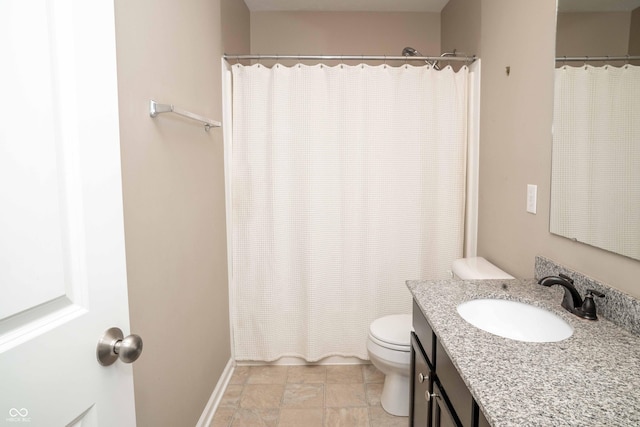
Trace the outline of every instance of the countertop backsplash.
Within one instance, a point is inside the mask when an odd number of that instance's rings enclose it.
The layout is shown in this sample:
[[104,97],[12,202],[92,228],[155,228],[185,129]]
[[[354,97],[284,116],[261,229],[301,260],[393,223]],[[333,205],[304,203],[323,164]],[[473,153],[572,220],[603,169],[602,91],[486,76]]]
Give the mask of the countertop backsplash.
[[618,290],[604,283],[557,263],[550,259],[540,256],[536,256],[535,261],[535,278],[538,279],[548,276],[557,275],[561,273],[571,277],[574,281],[574,285],[578,291],[582,296],[586,295],[587,289],[593,289],[605,294],[604,298],[594,297],[597,308],[597,314],[628,330],[634,334],[640,336],[640,300]]

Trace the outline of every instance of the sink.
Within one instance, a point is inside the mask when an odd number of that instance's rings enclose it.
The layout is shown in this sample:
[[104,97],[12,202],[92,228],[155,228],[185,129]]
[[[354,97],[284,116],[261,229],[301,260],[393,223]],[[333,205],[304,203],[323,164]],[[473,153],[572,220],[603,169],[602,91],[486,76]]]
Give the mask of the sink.
[[478,299],[468,301],[458,305],[457,310],[461,317],[469,323],[478,328],[498,336],[520,341],[531,342],[556,342],[569,338],[573,333],[573,328],[565,321],[555,314],[545,309],[521,302],[499,299]]

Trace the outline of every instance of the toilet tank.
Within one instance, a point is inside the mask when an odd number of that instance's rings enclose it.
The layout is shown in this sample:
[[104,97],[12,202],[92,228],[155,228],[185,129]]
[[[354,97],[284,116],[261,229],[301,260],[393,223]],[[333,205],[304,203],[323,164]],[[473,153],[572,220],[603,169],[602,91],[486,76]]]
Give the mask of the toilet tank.
[[481,257],[474,257],[472,258],[464,258],[455,260],[452,265],[452,272],[455,279],[469,280],[492,279],[515,279],[513,277]]

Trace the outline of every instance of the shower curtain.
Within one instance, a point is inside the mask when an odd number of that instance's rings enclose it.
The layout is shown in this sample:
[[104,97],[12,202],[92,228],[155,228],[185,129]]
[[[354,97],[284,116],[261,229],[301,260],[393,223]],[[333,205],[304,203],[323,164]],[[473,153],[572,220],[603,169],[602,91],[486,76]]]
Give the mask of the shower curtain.
[[555,94],[552,169],[552,188],[550,228],[552,232],[635,258],[640,260],[640,166],[640,66],[625,65],[619,68],[609,65],[598,67],[588,66],[577,67],[564,66],[555,70]]
[[231,172],[231,222],[232,232],[231,311],[235,359],[240,360],[273,361],[288,355],[315,362],[329,356],[353,356],[368,360],[366,345],[369,323],[382,315],[411,312],[411,297],[405,285],[406,279],[448,278],[451,262],[463,253],[468,68],[435,70],[428,67],[348,65],[243,66],[233,64],[233,134]]

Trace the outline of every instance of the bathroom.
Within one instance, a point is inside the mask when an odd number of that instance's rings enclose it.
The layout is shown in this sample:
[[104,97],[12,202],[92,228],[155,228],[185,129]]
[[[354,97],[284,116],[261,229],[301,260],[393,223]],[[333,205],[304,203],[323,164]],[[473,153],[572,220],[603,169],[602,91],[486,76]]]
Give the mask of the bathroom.
[[[221,56],[226,52],[319,54],[344,53],[397,55],[404,46],[413,46],[426,55],[455,50],[477,54],[482,60],[480,135],[480,174],[477,252],[517,278],[532,277],[535,255],[542,255],[603,281],[635,297],[640,297],[640,262],[549,234],[549,214],[556,10],[556,0],[450,0],[441,12],[401,13],[335,13],[335,37],[329,37],[311,16],[251,12],[242,0],[136,1],[116,0],[115,5],[122,172],[129,303],[132,332],[144,337],[145,353],[133,366],[137,425],[196,425],[231,358],[223,137],[219,128],[206,133],[176,122],[152,122],[143,107],[150,98],[165,99],[218,120],[222,117]],[[538,185],[537,215],[525,210],[527,184]],[[388,24],[388,33],[379,30]]]

